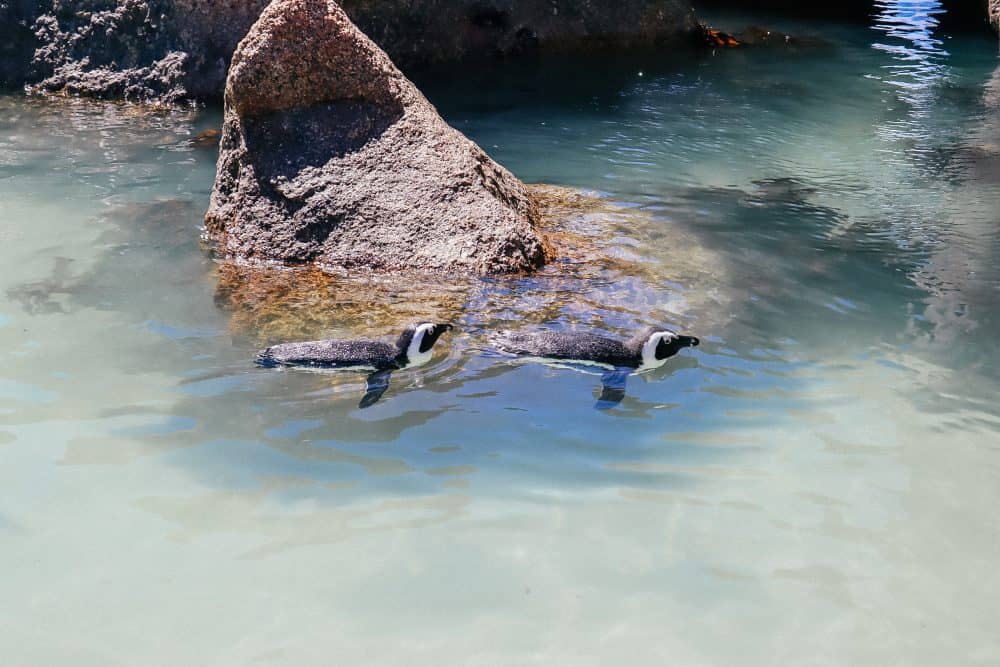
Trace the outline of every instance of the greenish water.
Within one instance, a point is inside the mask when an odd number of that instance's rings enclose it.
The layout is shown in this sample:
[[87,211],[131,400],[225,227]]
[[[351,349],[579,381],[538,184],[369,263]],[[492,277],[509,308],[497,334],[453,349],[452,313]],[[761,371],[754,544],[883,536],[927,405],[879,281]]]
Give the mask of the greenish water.
[[[621,206],[612,220],[593,216],[612,256],[634,260],[629,270],[552,269],[537,278],[374,289],[348,280],[281,301],[282,321],[235,298],[198,234],[214,176],[214,152],[190,145],[197,132],[220,124],[218,111],[145,115],[123,107],[0,98],[0,565],[4,572],[0,643],[5,664],[454,664],[469,665],[998,664],[1000,409],[1000,67],[995,39],[934,33],[932,1],[886,5],[874,27],[777,26],[795,34],[821,33],[827,43],[794,50],[743,50],[687,57],[645,56],[468,72],[423,84],[444,115],[523,179],[597,190]],[[503,364],[482,350],[488,330],[540,324],[625,333],[640,325],[666,321],[703,341],[646,378],[633,378],[619,408],[596,411],[599,377],[545,366]],[[255,369],[251,355],[278,331],[300,337],[384,333],[427,307],[454,314],[458,329],[427,368],[397,374],[381,403],[359,411],[362,378]]]

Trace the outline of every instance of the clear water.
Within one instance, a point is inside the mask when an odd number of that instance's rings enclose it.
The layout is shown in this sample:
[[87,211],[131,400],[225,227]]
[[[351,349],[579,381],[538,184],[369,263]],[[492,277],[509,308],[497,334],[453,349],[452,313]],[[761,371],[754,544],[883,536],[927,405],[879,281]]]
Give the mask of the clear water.
[[[623,269],[558,267],[537,278],[402,287],[332,279],[315,289],[236,284],[197,239],[214,172],[214,152],[191,146],[191,137],[221,121],[217,111],[147,115],[125,108],[0,97],[0,566],[3,572],[0,645],[5,664],[457,664],[468,665],[997,664],[1000,660],[1000,482],[1000,66],[995,39],[935,32],[935,1],[884,3],[875,26],[775,25],[793,34],[819,33],[828,43],[791,50],[745,50],[686,57],[644,56],[459,73],[424,85],[445,116],[525,180],[594,189],[616,203],[616,213],[590,217],[610,255],[630,259]],[[619,408],[595,410],[600,378],[568,370],[502,363],[482,350],[490,329],[551,324],[621,333],[662,320],[702,337],[702,346],[630,386]],[[254,369],[249,359],[264,341],[381,332],[428,310],[461,325],[428,368],[398,374],[382,402],[359,411],[362,378]]]

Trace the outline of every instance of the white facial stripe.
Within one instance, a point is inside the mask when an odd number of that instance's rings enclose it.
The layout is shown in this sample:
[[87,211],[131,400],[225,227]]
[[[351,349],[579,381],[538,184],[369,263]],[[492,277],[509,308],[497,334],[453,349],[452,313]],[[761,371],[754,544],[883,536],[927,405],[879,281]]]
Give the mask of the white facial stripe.
[[656,354],[656,350],[661,340],[671,341],[677,338],[677,335],[669,331],[661,331],[652,334],[643,346],[642,351],[642,368],[650,368],[659,366],[664,364],[666,360],[657,359]]
[[410,365],[419,365],[425,363],[431,359],[432,355],[432,350],[422,353],[420,351],[421,344],[424,338],[433,328],[433,324],[426,323],[418,326],[408,347],[407,356]]

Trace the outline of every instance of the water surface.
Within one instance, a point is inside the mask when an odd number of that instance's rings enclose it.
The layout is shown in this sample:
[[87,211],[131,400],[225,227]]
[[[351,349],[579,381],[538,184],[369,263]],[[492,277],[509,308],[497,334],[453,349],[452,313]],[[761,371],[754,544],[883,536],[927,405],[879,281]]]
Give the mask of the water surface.
[[[603,265],[554,267],[536,278],[403,285],[346,279],[249,284],[198,241],[214,173],[214,152],[191,145],[198,132],[221,123],[218,110],[148,114],[126,107],[0,97],[0,529],[4,578],[0,644],[7,664],[624,664],[998,664],[1000,465],[1000,322],[1000,71],[995,40],[935,30],[937,2],[882,3],[873,27],[788,24],[774,27],[823,39],[797,48],[602,59],[469,71],[421,83],[445,117],[524,179],[599,192],[614,208],[584,218],[602,240]],[[629,385],[626,398],[613,410],[595,410],[601,378],[569,370],[501,363],[485,351],[487,332],[500,327],[581,328],[621,335],[657,322],[700,335],[703,345]],[[258,346],[277,339],[387,332],[428,310],[460,325],[427,368],[397,373],[383,401],[359,411],[362,377],[258,370],[249,362]]]

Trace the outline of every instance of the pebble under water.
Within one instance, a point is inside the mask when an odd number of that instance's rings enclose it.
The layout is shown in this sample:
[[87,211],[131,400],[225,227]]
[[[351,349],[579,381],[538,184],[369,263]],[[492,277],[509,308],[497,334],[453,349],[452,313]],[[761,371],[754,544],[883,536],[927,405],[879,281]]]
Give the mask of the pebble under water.
[[[0,96],[0,565],[7,574],[0,610],[4,664],[452,664],[469,665],[998,664],[1000,409],[1000,70],[995,36],[950,35],[935,27],[939,2],[881,2],[872,26],[780,22],[775,29],[821,37],[796,46],[675,55],[651,54],[446,72],[420,84],[445,117],[525,181],[586,190],[566,233],[586,248],[530,278],[419,282],[253,269],[219,263],[199,240],[217,155],[192,140],[222,122],[219,110],[156,112],[90,102]],[[702,339],[655,372],[630,379],[622,403],[600,411],[601,375],[498,358],[487,349],[490,331],[548,326],[621,336],[649,324],[667,324]],[[256,369],[252,355],[266,343],[319,337],[391,335],[404,323],[427,316],[454,322],[427,367],[396,373],[382,401],[362,411],[363,376]]]

